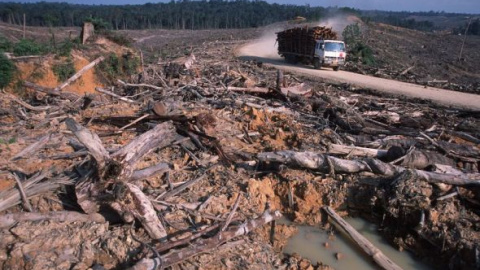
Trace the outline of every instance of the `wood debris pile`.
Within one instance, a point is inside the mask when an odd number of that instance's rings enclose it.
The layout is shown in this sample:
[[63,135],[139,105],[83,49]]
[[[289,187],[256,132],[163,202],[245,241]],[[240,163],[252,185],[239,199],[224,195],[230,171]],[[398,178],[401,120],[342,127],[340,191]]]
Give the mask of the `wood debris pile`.
[[281,260],[281,248],[293,232],[288,225],[262,226],[285,215],[294,222],[314,224],[320,223],[322,206],[365,215],[376,221],[383,220],[386,233],[399,245],[427,257],[440,255],[452,265],[474,265],[478,257],[475,249],[480,243],[479,233],[480,135],[478,113],[438,107],[432,104],[414,103],[394,97],[382,97],[349,90],[349,85],[333,85],[285,74],[253,61],[243,62],[233,59],[220,63],[215,58],[189,57],[189,68],[166,68],[156,64],[145,66],[141,82],[120,82],[110,88],[98,88],[96,94],[82,96],[25,83],[30,92],[23,97],[1,92],[1,109],[0,212],[0,268],[19,267],[30,269],[61,268],[84,269],[100,265],[108,269],[115,268],[150,269],[175,265],[206,268],[253,266],[261,268],[292,267],[290,260]]

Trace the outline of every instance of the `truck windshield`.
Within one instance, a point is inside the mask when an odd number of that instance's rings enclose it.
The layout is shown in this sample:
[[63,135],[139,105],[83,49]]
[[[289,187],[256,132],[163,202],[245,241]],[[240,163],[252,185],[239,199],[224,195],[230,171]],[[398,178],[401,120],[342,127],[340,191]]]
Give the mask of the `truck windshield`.
[[345,47],[343,43],[326,42],[325,45],[325,51],[345,51]]

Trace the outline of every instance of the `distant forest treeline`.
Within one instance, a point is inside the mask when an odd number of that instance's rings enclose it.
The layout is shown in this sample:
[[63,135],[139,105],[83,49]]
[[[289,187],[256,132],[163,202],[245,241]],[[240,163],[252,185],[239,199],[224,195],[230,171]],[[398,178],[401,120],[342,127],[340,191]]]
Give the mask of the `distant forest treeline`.
[[108,23],[112,29],[143,29],[156,28],[179,29],[207,29],[230,28],[245,28],[262,26],[281,21],[289,20],[296,16],[300,16],[314,20],[324,16],[327,12],[326,8],[316,7],[272,4],[262,1],[237,0],[233,1],[214,0],[206,1],[173,1],[166,3],[149,3],[142,5],[109,6],[103,5],[78,5],[63,3],[48,3],[44,2],[36,3],[0,3],[0,21],[16,24],[22,24],[25,12],[27,24],[31,26],[81,26],[87,18],[100,18]]
[[[189,0],[173,1],[166,3],[149,3],[142,5],[80,5],[64,3],[49,3],[45,2],[33,3],[0,3],[0,21],[19,25],[23,24],[23,14],[26,14],[26,23],[30,26],[51,26],[55,27],[62,26],[81,26],[85,20],[94,18],[103,20],[108,28],[116,30],[127,29],[148,29],[152,28],[179,29],[206,29],[259,27],[277,22],[290,20],[297,16],[305,17],[310,21],[315,21],[338,12],[349,13],[354,13],[366,21],[375,21],[423,31],[443,30],[430,21],[412,19],[411,16],[460,16],[460,14],[453,14],[442,12],[414,12],[363,11],[347,8],[331,8],[291,5],[270,4],[264,1],[254,0],[208,0],[193,1]],[[469,31],[470,34],[476,34],[476,21],[472,25],[475,31]]]

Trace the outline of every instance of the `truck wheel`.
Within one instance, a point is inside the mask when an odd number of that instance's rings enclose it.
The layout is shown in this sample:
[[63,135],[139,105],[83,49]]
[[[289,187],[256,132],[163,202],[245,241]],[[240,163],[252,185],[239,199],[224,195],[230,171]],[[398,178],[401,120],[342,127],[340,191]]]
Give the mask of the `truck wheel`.
[[333,69],[334,71],[338,71],[339,70],[339,66],[337,66],[333,67]]
[[314,58],[313,63],[314,68],[317,69],[321,69],[321,66],[319,58]]
[[287,54],[289,55],[286,55],[285,59],[287,63],[294,64],[295,64],[295,60],[294,62],[295,56],[293,55]]

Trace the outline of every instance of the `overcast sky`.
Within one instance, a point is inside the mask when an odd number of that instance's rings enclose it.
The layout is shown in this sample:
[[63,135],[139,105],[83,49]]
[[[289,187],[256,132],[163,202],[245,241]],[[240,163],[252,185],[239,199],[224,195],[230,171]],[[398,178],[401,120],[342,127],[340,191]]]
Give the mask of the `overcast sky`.
[[[318,1],[310,0],[266,0],[270,3],[289,4],[301,5],[308,4],[312,6],[337,6],[341,7],[346,6],[366,10],[371,10],[376,9],[380,10],[407,11],[439,11],[465,13],[476,14],[480,14],[480,0],[316,0]],[[108,5],[113,4],[143,4],[149,2],[155,3],[158,2],[167,2],[169,1],[147,0],[63,0],[59,1],[46,0],[46,2],[64,2],[82,4],[104,4]],[[0,2],[7,2],[11,1],[18,2],[38,2],[38,0],[0,0]]]

